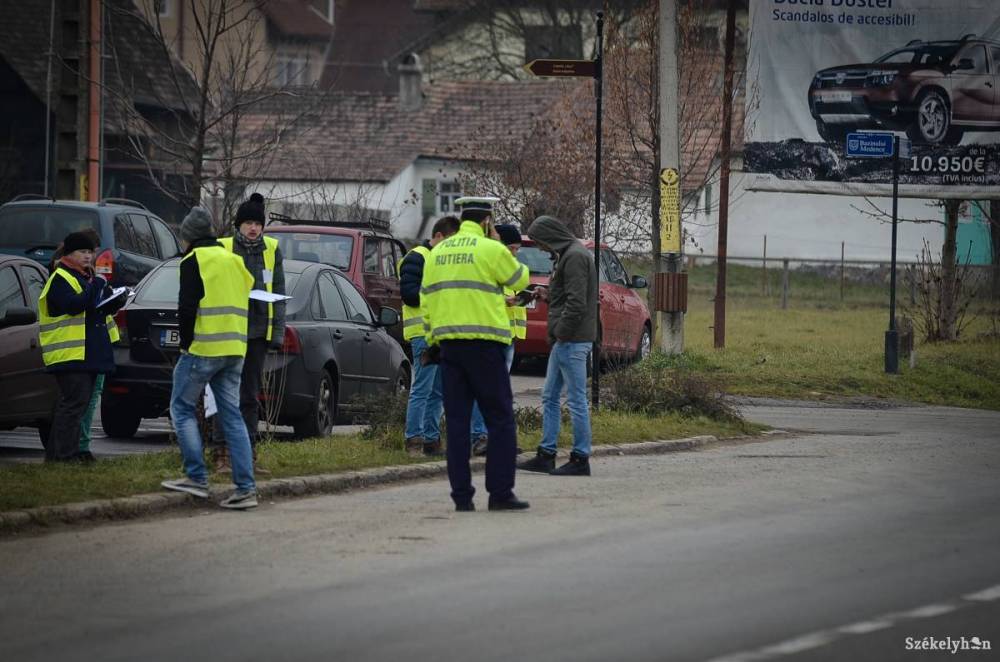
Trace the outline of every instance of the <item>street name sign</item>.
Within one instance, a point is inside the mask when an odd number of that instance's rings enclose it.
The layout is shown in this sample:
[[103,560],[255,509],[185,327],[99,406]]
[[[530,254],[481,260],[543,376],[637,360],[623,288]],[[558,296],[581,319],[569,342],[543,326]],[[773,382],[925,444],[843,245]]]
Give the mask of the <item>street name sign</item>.
[[592,60],[571,60],[537,59],[524,65],[524,69],[535,76],[550,77],[596,77],[597,69],[596,62]]
[[894,134],[889,132],[852,132],[847,135],[847,158],[888,158],[894,155]]

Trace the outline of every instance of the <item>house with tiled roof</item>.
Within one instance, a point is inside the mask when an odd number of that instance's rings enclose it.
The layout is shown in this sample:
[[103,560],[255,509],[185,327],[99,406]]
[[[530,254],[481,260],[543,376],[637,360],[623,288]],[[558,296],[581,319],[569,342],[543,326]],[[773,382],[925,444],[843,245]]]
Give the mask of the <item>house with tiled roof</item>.
[[268,209],[294,217],[329,219],[334,210],[364,210],[365,214],[388,218],[397,237],[411,239],[423,238],[436,218],[455,211],[454,200],[464,194],[458,177],[469,163],[491,159],[489,145],[526,135],[573,83],[538,81],[449,81],[423,86],[417,61],[404,66],[399,94],[313,91],[314,99],[278,97],[245,118],[244,129],[248,136],[267,129],[268,118],[280,113],[282,103],[296,109],[308,104],[311,109],[283,138],[261,178],[247,182],[247,190],[256,190],[268,198]]

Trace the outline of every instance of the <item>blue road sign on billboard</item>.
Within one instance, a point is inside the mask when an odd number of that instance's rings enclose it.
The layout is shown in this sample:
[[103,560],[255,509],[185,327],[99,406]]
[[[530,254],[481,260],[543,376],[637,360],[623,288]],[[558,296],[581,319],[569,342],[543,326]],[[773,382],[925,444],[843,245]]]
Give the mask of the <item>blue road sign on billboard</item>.
[[847,135],[847,158],[887,158],[893,156],[894,150],[894,134],[887,132],[852,132]]

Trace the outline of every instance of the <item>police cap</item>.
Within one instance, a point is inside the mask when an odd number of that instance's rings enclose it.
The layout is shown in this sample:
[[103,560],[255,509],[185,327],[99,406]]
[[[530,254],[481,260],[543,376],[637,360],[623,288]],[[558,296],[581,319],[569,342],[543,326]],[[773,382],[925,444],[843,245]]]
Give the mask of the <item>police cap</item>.
[[463,213],[467,211],[476,211],[493,213],[493,206],[501,199],[494,197],[470,196],[467,196],[456,199],[455,203]]

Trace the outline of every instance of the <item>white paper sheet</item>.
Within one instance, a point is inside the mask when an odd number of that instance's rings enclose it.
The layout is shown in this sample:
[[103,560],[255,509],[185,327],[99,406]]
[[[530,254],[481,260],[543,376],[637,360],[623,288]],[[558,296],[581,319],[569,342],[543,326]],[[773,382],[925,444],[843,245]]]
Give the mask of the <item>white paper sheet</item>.
[[204,401],[205,417],[207,418],[217,414],[217,405],[210,385],[206,384],[205,388]]
[[283,301],[291,299],[293,297],[269,292],[262,290],[252,289],[248,298],[271,303]]
[[103,306],[109,302],[121,296],[126,295],[130,291],[128,287],[119,287],[113,289],[113,293],[109,296],[101,301],[99,303],[97,307],[99,308]]

